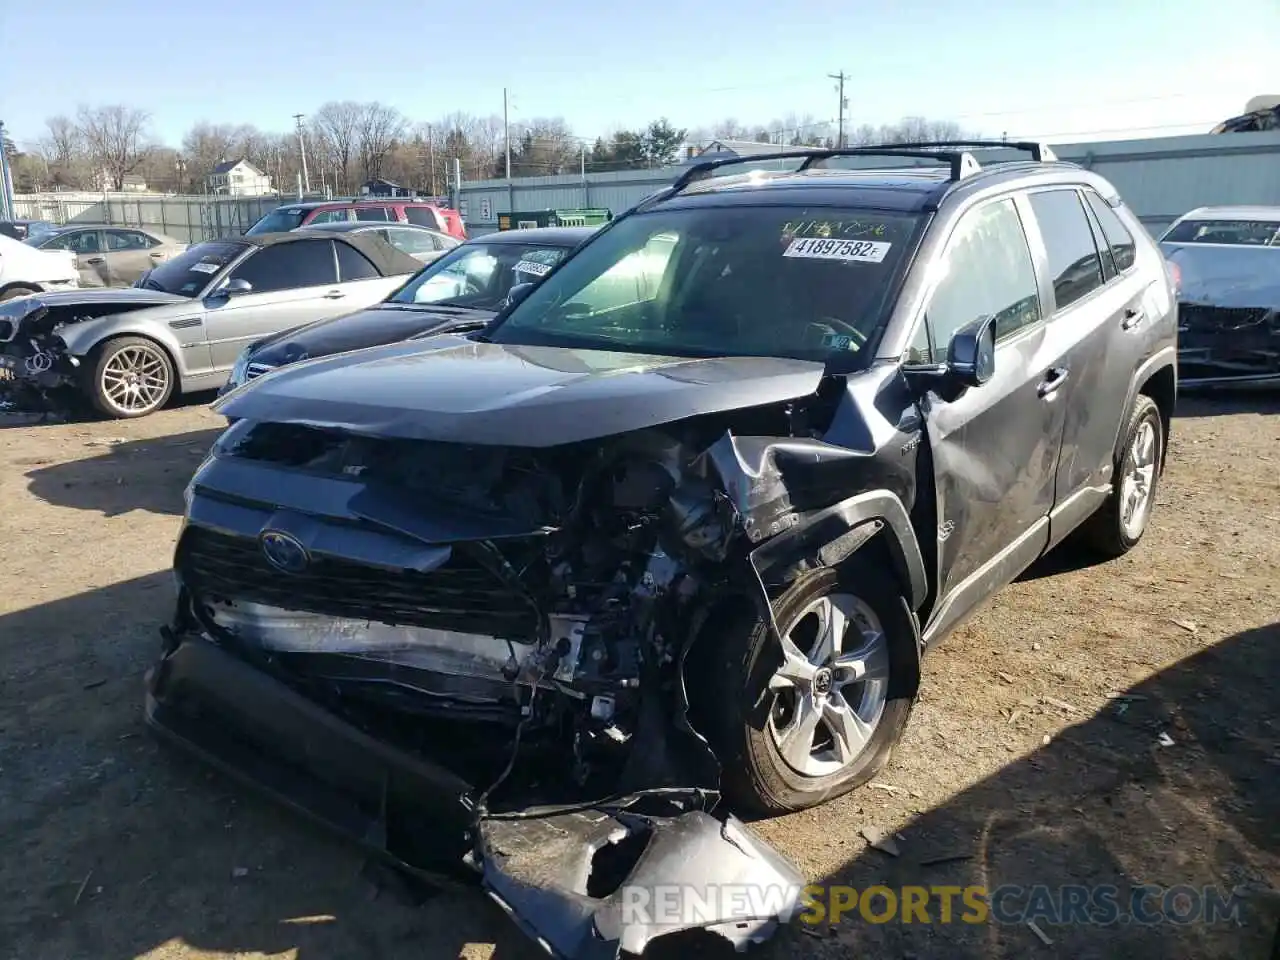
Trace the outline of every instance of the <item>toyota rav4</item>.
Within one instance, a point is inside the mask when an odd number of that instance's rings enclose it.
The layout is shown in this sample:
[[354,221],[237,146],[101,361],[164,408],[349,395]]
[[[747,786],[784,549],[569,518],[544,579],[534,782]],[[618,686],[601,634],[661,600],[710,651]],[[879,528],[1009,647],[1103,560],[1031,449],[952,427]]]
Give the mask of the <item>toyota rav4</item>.
[[1176,383],[1176,295],[1160,251],[1108,182],[1034,144],[1003,145],[980,165],[972,141],[774,155],[700,164],[605,227],[481,330],[309,360],[262,376],[217,402],[231,425],[193,478],[175,559],[179,604],[148,686],[147,717],[160,731],[424,876],[471,873],[558,957],[607,957],[683,927],[707,927],[739,943],[766,935],[788,905],[725,904],[666,923],[626,913],[636,890],[742,882],[798,892],[800,875],[723,808],[762,814],[803,809],[838,796],[873,777],[902,735],[920,684],[922,656],[979,605],[1070,534],[1113,557],[1136,547],[1148,523],[1164,461]]

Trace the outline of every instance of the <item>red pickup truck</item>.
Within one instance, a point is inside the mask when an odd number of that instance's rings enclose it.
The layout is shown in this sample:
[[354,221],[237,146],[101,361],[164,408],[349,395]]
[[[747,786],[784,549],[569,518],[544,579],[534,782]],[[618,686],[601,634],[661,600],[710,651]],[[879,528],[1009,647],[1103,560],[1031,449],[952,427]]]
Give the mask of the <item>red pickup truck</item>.
[[467,233],[460,212],[428,201],[397,198],[384,199],[313,201],[285,204],[265,215],[246,231],[247,235],[290,231],[305,225],[339,221],[406,222],[429,227],[461,240],[467,240]]

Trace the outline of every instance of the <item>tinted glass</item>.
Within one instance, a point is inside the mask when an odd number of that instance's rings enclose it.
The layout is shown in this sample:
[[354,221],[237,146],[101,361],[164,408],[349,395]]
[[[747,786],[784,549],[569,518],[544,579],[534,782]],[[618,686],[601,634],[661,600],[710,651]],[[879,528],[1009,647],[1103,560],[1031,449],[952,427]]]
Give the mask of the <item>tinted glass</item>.
[[337,280],[332,244],[330,240],[305,240],[279,244],[261,249],[233,270],[231,278],[244,279],[250,283],[254,292],[269,292],[288,289],[334,284]]
[[1162,242],[1245,245],[1280,245],[1280,222],[1227,219],[1189,220],[1176,224],[1161,238]]
[[1109,247],[1106,242],[1101,226],[1087,199],[1085,205],[1086,214],[1094,239],[1095,245],[1099,252],[1100,261],[1102,266],[1104,283],[1109,283],[1118,273],[1114,258]]
[[1078,194],[1073,190],[1053,190],[1031,194],[1029,198],[1041,231],[1047,254],[1058,310],[1068,306],[1101,286],[1103,282],[1102,268],[1091,230]]
[[422,226],[437,228],[440,226],[437,222],[435,213],[432,209],[424,207],[415,207],[409,206],[405,208],[405,214],[408,222]]
[[316,224],[343,222],[349,221],[349,210],[345,208],[341,209],[321,210],[316,213],[307,223],[308,226]]
[[925,314],[929,343],[922,338],[912,347],[912,362],[944,362],[951,339],[957,331],[982,317],[995,316],[997,340],[1041,320],[1041,309],[1032,258],[1017,208],[1011,198],[986,205],[966,215],[957,227],[938,266],[942,277],[929,299]]
[[435,241],[435,234],[424,230],[414,230],[390,227],[377,232],[389,243],[408,255],[433,253],[439,248]]
[[195,296],[204,289],[218,272],[247,248],[245,244],[232,241],[210,241],[192,246],[185,251],[159,264],[137,285],[150,289],[162,290],[187,296]]
[[154,245],[153,241],[145,235],[134,231],[120,231],[110,230],[106,232],[107,250],[113,251],[142,250]]
[[301,224],[306,212],[303,208],[293,207],[281,207],[263,217],[246,232],[247,236],[275,232],[287,232],[293,230]]
[[79,254],[87,254],[100,252],[99,232],[94,230],[74,231],[58,235],[46,243],[41,244],[45,249],[67,249]]
[[359,207],[355,209],[356,219],[360,221],[385,222],[396,219],[389,215],[388,209],[381,207]]
[[606,232],[597,234],[534,290],[491,335],[496,342],[588,347],[682,356],[776,356],[819,361],[838,360],[842,368],[856,366],[870,357],[863,347],[880,331],[888,298],[919,223],[916,216],[846,208],[763,207],[704,207],[643,213],[622,219]]
[[1132,267],[1136,259],[1136,244],[1134,238],[1118,215],[1100,196],[1092,191],[1086,191],[1085,195],[1102,229],[1106,244],[1109,249],[1118,271],[1123,272]]
[[362,254],[344,243],[336,242],[339,274],[341,282],[369,279],[381,276],[372,263]]

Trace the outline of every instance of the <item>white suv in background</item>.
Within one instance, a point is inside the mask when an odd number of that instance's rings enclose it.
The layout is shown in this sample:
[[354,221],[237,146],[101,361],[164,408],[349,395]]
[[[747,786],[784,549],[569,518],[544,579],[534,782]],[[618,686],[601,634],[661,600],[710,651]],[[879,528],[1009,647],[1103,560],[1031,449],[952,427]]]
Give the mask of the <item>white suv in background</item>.
[[0,302],[35,293],[78,288],[79,277],[75,253],[63,250],[48,251],[36,249],[6,236],[0,235]]

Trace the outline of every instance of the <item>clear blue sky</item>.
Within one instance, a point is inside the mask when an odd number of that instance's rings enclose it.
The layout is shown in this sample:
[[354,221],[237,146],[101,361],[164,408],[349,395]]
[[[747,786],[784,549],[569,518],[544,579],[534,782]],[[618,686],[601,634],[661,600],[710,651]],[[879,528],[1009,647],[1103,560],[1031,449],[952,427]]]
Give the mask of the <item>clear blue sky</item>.
[[987,134],[1036,135],[1057,139],[1102,139],[1198,132],[1241,110],[1249,96],[1280,91],[1280,0],[1077,0],[1055,5],[1030,0],[784,3],[773,0],[582,0],[433,3],[405,0],[217,0],[211,3],[145,0],[0,0],[0,118],[21,146],[40,138],[45,116],[74,112],[78,104],[126,103],[151,112],[153,134],[174,145],[194,121],[247,122],[268,130],[288,130],[292,116],[332,99],[381,100],[422,121],[456,110],[485,115],[501,112],[503,86],[512,89],[512,119],[562,115],[585,138],[666,115],[679,127],[697,128],[731,115],[744,122],[765,122],[790,112],[834,119],[837,97],[826,74],[846,70],[850,122],[889,123],[909,114],[956,121]]

